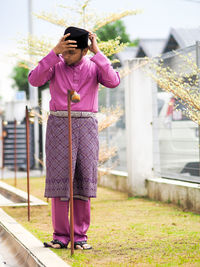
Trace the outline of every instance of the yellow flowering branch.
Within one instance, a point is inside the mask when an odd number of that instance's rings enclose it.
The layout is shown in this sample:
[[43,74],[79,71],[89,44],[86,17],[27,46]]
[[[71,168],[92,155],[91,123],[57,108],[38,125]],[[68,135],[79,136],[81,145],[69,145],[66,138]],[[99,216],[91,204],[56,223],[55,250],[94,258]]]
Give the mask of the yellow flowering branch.
[[55,14],[44,12],[43,12],[39,14],[33,13],[38,19],[41,19],[49,22],[56,25],[64,27],[67,27],[68,23],[67,22],[64,18],[57,17]]
[[112,13],[103,18],[99,19],[100,20],[97,20],[96,24],[93,29],[93,31],[96,31],[102,27],[110,23],[114,22],[123,18],[127,16],[134,15],[141,13],[141,10],[127,10],[123,11],[119,13]]
[[100,113],[104,115],[104,117],[101,121],[100,119],[98,127],[99,132],[100,132],[106,128],[112,125],[118,121],[119,119],[123,114],[123,110],[118,106],[116,107],[106,108],[102,108],[100,112]]
[[116,37],[118,38],[112,40],[104,41],[98,43],[99,48],[107,57],[108,55],[108,57],[113,55],[114,54],[118,53],[124,49],[127,45],[127,43],[120,43],[120,37]]

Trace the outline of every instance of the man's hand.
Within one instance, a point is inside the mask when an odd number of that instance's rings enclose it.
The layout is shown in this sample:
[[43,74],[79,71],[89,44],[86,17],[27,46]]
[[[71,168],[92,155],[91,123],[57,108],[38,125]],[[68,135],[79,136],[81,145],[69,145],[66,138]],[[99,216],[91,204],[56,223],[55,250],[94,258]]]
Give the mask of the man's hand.
[[89,32],[89,38],[91,42],[91,45],[89,46],[89,50],[93,53],[95,54],[100,51],[100,48],[99,50],[96,38],[96,34],[95,34],[91,32]]
[[65,38],[69,36],[71,34],[69,33],[68,33],[62,37],[58,43],[53,49],[53,50],[55,53],[55,54],[59,55],[57,54],[61,54],[66,51],[70,49],[71,50],[72,50],[76,49],[77,45],[75,44],[78,43],[74,40],[66,40],[65,42]]

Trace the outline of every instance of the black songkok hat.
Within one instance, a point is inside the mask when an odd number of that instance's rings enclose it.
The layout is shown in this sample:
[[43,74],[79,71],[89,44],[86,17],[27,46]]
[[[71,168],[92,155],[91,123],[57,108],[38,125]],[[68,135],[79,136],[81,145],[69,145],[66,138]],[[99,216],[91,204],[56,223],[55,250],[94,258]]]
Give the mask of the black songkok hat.
[[75,27],[69,27],[65,30],[64,35],[68,33],[70,33],[70,35],[64,40],[73,40],[77,41],[77,48],[83,49],[88,47],[88,38],[89,32],[83,29]]

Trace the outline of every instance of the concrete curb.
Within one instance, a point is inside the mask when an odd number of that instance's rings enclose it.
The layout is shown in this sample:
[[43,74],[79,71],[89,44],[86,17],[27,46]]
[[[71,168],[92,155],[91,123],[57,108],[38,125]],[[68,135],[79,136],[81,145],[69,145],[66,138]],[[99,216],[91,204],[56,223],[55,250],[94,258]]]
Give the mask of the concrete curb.
[[[1,209],[0,210],[0,233],[1,243],[6,245],[6,251],[12,251],[13,257],[18,264],[14,266],[18,266],[23,267],[21,266],[32,267],[53,267],[57,266],[62,267],[67,267],[71,266],[66,263],[48,248],[44,248],[43,244],[35,237]],[[5,262],[8,263],[13,266],[13,262]],[[11,257],[7,260],[11,259]]]
[[183,181],[176,180],[163,178],[150,178],[152,179],[147,179],[146,184],[147,190],[147,194],[150,199],[152,199],[169,203],[173,203],[183,208],[199,214],[200,212],[200,184]]
[[[10,203],[0,203],[0,206],[27,206],[27,197],[28,199],[27,193],[17,188],[0,181],[0,194],[11,200]],[[48,205],[47,203],[31,195],[30,196],[30,204],[31,206],[40,205]]]

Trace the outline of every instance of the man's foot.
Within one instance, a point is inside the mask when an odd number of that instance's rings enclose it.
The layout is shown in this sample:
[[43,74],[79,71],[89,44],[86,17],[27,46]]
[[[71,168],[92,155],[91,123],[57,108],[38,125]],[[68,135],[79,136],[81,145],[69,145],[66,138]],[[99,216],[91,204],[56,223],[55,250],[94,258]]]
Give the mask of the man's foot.
[[74,242],[74,248],[76,249],[87,250],[92,249],[92,246],[88,244],[87,245],[87,241],[77,241],[79,242]]
[[43,243],[45,247],[48,247],[58,249],[67,248],[67,245],[62,242],[58,240],[53,240],[47,243],[48,242],[45,242]]

